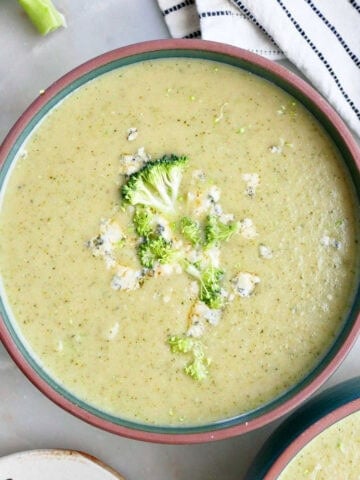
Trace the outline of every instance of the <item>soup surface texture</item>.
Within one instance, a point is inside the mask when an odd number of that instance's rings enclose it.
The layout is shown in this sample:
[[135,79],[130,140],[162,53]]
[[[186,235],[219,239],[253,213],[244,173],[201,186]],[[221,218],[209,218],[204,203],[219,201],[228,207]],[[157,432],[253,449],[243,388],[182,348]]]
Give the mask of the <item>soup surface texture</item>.
[[341,420],[325,430],[304,447],[290,463],[279,477],[279,480],[291,480],[295,479],[300,480],[327,480],[331,479],[352,480],[358,480],[360,473],[360,412],[356,412]]
[[[8,178],[1,211],[1,269],[7,302],[20,332],[36,360],[59,383],[78,398],[114,415],[150,424],[195,425],[226,418],[254,409],[277,397],[304,377],[331,345],[350,306],[355,284],[357,255],[356,208],[351,186],[335,147],[309,113],[294,99],[267,81],[233,67],[193,58],[149,61],[118,69],[85,84],[59,104],[27,140]],[[148,210],[157,229],[148,238],[176,251],[170,260],[156,261],[154,268],[144,269],[139,263],[139,248],[150,246],[134,229],[134,206],[125,206],[119,191],[131,172],[165,154],[187,155],[173,213]],[[149,262],[149,255],[161,255],[148,248],[142,262]],[[204,262],[210,277],[203,281]],[[189,240],[191,234],[200,236],[200,240]],[[215,230],[220,238],[210,242]],[[184,219],[191,220],[189,230]]]

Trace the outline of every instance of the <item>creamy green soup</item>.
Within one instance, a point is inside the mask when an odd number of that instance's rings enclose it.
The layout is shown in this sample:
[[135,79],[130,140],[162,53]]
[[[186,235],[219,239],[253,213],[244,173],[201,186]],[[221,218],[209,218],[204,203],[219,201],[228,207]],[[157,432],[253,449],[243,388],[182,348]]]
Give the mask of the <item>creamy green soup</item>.
[[[110,72],[76,90],[49,114],[24,145],[8,179],[1,212],[1,267],[5,296],[14,320],[35,358],[54,379],[79,398],[115,415],[152,424],[200,424],[239,414],[264,404],[293,386],[309,372],[332,344],[351,304],[355,284],[357,257],[356,207],[352,189],[336,148],[310,114],[294,99],[267,81],[235,68],[206,61],[182,59],[145,62]],[[133,229],[134,206],[124,205],[119,191],[132,173],[166,154],[187,156],[173,213],[167,215],[152,209],[158,229],[176,251],[175,255],[143,273],[138,248],[145,241]],[[204,245],[205,224],[211,214],[225,229],[234,227],[233,233],[210,247],[193,246],[178,225],[183,217],[190,218],[197,224]],[[216,309],[201,301],[202,292],[196,269],[202,269],[199,256],[221,271],[220,303]]]
[[290,463],[279,477],[279,480],[328,480],[332,479],[337,480],[358,480],[360,477],[360,412],[356,412],[326,429],[298,453],[294,460]]

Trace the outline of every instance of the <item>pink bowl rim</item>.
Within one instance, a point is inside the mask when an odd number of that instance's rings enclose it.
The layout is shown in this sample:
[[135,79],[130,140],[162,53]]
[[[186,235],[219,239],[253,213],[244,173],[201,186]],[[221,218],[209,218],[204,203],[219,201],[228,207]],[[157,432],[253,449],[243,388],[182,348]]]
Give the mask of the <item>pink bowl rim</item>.
[[272,465],[263,480],[276,480],[286,467],[304,447],[316,437],[328,428],[352,414],[360,411],[360,397],[333,410],[312,424],[296,438],[291,443],[281,454]]
[[[110,62],[135,55],[169,50],[200,51],[224,55],[250,63],[268,71],[296,89],[323,113],[335,128],[341,140],[346,146],[358,170],[360,170],[360,150],[349,130],[340,117],[315,89],[296,75],[278,64],[245,50],[225,44],[201,40],[166,39],[168,40],[154,40],[130,45],[107,52],[88,61],[75,68],[56,81],[33,101],[10,130],[0,148],[0,166],[4,162],[21,132],[40,109],[65,87],[89,72]],[[299,405],[317,390],[336,370],[349,352],[360,331],[360,314],[359,314],[338,351],[316,377],[303,388],[278,406],[247,422],[214,430],[191,433],[161,433],[132,428],[116,424],[99,417],[81,408],[64,397],[46,382],[41,377],[29,364],[21,354],[2,320],[0,324],[0,339],[10,355],[19,368],[34,385],[53,402],[75,416],[98,428],[129,438],[156,443],[180,444],[204,443],[237,436],[261,427],[281,417]]]

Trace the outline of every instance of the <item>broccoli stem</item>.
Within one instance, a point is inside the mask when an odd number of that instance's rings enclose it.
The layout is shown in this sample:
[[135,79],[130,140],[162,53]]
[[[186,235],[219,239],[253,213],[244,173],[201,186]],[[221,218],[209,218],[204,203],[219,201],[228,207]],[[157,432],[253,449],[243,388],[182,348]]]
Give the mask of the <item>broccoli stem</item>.
[[65,17],[56,9],[51,0],[18,0],[18,2],[24,10],[31,21],[41,35],[45,35],[53,31],[62,26],[66,26]]

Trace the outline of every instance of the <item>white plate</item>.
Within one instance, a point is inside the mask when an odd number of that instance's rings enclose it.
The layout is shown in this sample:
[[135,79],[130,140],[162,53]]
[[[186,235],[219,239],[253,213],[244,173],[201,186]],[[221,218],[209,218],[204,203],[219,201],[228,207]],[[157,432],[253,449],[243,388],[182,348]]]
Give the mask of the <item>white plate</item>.
[[0,480],[125,480],[122,476],[96,459],[84,453],[68,450],[33,450],[13,454],[5,457],[0,458]]

